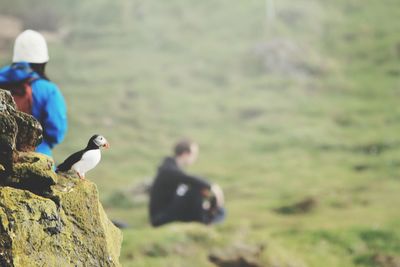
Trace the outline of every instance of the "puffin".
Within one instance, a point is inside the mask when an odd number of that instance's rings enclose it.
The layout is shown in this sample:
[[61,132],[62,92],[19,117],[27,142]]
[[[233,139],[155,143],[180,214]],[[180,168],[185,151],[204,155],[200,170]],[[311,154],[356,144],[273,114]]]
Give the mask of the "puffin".
[[74,153],[67,158],[64,162],[57,166],[56,173],[62,172],[66,172],[70,170],[75,171],[78,175],[80,179],[85,179],[85,173],[93,168],[100,162],[101,156],[100,148],[103,147],[108,149],[110,146],[106,139],[102,135],[94,134],[89,140],[87,145],[84,149]]

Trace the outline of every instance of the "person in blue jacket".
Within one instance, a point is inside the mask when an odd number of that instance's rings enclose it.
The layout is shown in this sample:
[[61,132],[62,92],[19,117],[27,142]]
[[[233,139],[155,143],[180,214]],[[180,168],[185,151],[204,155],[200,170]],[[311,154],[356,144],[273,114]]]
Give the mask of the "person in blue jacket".
[[[13,58],[13,64],[3,69],[8,69],[5,71],[14,71],[15,74],[16,69],[29,76],[29,84],[31,91],[32,98],[31,113],[41,124],[43,128],[43,142],[35,149],[38,152],[52,157],[52,150],[55,146],[63,141],[67,130],[67,115],[66,106],[64,98],[56,84],[49,80],[45,70],[49,57],[47,46],[45,39],[40,33],[32,30],[26,30],[19,35],[15,40]],[[4,77],[12,77],[10,75]]]

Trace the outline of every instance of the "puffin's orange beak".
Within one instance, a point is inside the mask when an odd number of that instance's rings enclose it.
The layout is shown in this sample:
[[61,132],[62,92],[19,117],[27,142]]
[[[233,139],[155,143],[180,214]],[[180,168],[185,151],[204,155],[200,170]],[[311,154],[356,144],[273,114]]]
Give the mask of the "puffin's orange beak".
[[110,148],[110,144],[108,142],[103,145],[103,146],[105,149],[109,149]]

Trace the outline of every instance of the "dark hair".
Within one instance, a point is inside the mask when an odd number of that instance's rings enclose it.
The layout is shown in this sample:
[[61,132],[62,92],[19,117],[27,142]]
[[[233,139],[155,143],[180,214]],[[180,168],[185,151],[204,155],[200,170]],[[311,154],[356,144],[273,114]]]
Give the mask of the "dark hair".
[[185,153],[190,153],[191,151],[191,146],[195,143],[191,140],[189,139],[184,138],[186,139],[182,139],[177,142],[174,147],[174,152],[175,156],[180,156]]
[[45,68],[47,63],[29,63],[30,66],[34,72],[38,73],[40,77],[44,79],[49,80],[45,72]]

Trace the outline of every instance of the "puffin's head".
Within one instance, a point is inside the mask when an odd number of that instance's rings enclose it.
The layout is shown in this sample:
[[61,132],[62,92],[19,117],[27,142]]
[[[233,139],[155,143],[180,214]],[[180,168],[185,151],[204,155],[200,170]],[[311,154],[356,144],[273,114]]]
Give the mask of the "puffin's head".
[[94,146],[98,148],[102,147],[107,148],[111,147],[110,146],[107,140],[103,136],[99,135],[95,134],[97,135],[94,135],[90,138],[88,146]]

